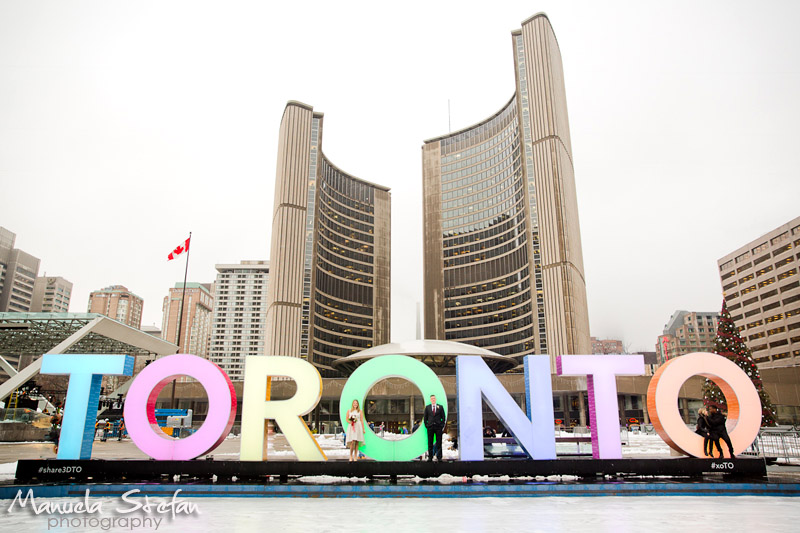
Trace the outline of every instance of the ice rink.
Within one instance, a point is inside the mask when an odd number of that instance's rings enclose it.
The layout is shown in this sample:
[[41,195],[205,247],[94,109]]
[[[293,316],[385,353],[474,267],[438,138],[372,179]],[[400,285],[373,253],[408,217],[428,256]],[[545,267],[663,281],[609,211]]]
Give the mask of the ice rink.
[[[800,522],[800,502],[795,498],[767,497],[645,497],[469,498],[333,499],[192,498],[200,513],[163,520],[158,527],[135,527],[136,531],[226,532],[253,531],[300,532],[449,532],[523,532],[579,531],[604,532],[747,532],[766,531],[770,533],[796,531]],[[2,503],[1,531],[47,531],[48,515],[34,515],[29,509],[7,513],[9,501]],[[100,528],[62,528],[55,526],[48,531],[99,531]],[[103,516],[123,516],[113,512],[115,503],[108,502],[104,508]],[[108,531],[130,531],[130,528],[113,528]]]

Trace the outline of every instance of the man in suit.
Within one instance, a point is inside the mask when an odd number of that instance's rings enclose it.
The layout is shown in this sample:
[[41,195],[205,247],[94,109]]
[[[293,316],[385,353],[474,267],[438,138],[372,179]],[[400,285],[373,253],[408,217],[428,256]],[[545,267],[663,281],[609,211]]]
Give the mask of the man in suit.
[[[437,404],[435,395],[430,395],[430,405],[425,406],[424,417],[424,424],[426,428],[428,437],[428,461],[433,461],[434,451],[440,463],[442,459],[442,438],[445,425],[445,411],[443,407]],[[434,448],[434,436],[436,444]]]

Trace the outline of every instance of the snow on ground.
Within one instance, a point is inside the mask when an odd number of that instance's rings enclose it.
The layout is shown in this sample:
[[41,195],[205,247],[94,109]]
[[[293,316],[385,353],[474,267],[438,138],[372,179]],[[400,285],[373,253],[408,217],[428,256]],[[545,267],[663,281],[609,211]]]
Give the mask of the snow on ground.
[[[728,533],[758,531],[777,533],[796,531],[800,513],[796,498],[749,496],[743,497],[673,496],[669,497],[643,496],[639,497],[445,498],[393,498],[385,499],[363,498],[331,499],[287,498],[197,498],[185,499],[196,505],[199,512],[170,519],[168,515],[144,514],[140,511],[123,516],[114,509],[130,507],[116,498],[103,498],[102,513],[92,517],[139,517],[162,518],[157,531],[189,533],[213,531],[238,532],[262,530],[296,532],[371,532],[376,530],[422,533],[465,532],[517,532],[584,531],[621,533],[647,531],[651,533],[682,531],[724,532]],[[2,529],[8,531],[100,531],[100,527],[88,528],[48,527],[50,518],[62,518],[57,515],[34,515],[29,509],[8,511],[10,502],[0,502],[0,512],[3,516]],[[83,519],[86,514],[71,514],[63,517]],[[130,531],[130,528],[111,527],[108,531]],[[74,501],[69,499],[47,499],[52,503]],[[155,531],[152,527],[137,527],[136,531]]]
[[0,464],[0,481],[13,480],[14,478],[17,466],[17,462],[10,463],[6,463]]

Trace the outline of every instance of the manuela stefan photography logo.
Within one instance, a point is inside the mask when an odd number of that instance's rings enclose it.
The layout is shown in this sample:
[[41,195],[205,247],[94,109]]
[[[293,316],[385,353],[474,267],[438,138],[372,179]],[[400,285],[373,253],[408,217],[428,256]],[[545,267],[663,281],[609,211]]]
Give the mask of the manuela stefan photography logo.
[[74,530],[78,528],[85,530],[134,530],[141,529],[158,530],[165,520],[174,520],[179,517],[199,515],[200,511],[197,505],[179,497],[180,489],[176,490],[170,498],[151,497],[137,489],[133,489],[124,493],[118,498],[91,498],[90,489],[86,489],[83,498],[36,498],[33,489],[28,489],[24,495],[20,488],[8,508],[6,513],[29,513],[35,517],[40,517],[47,520],[47,530]]

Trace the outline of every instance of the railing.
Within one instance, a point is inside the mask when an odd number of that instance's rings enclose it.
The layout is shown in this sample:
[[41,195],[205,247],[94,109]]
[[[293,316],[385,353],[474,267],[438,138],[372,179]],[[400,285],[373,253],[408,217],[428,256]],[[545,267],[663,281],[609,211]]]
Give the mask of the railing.
[[759,431],[759,435],[750,447],[741,455],[746,455],[769,458],[785,463],[796,464],[800,464],[800,430],[796,427],[788,426],[786,427],[764,428]]

